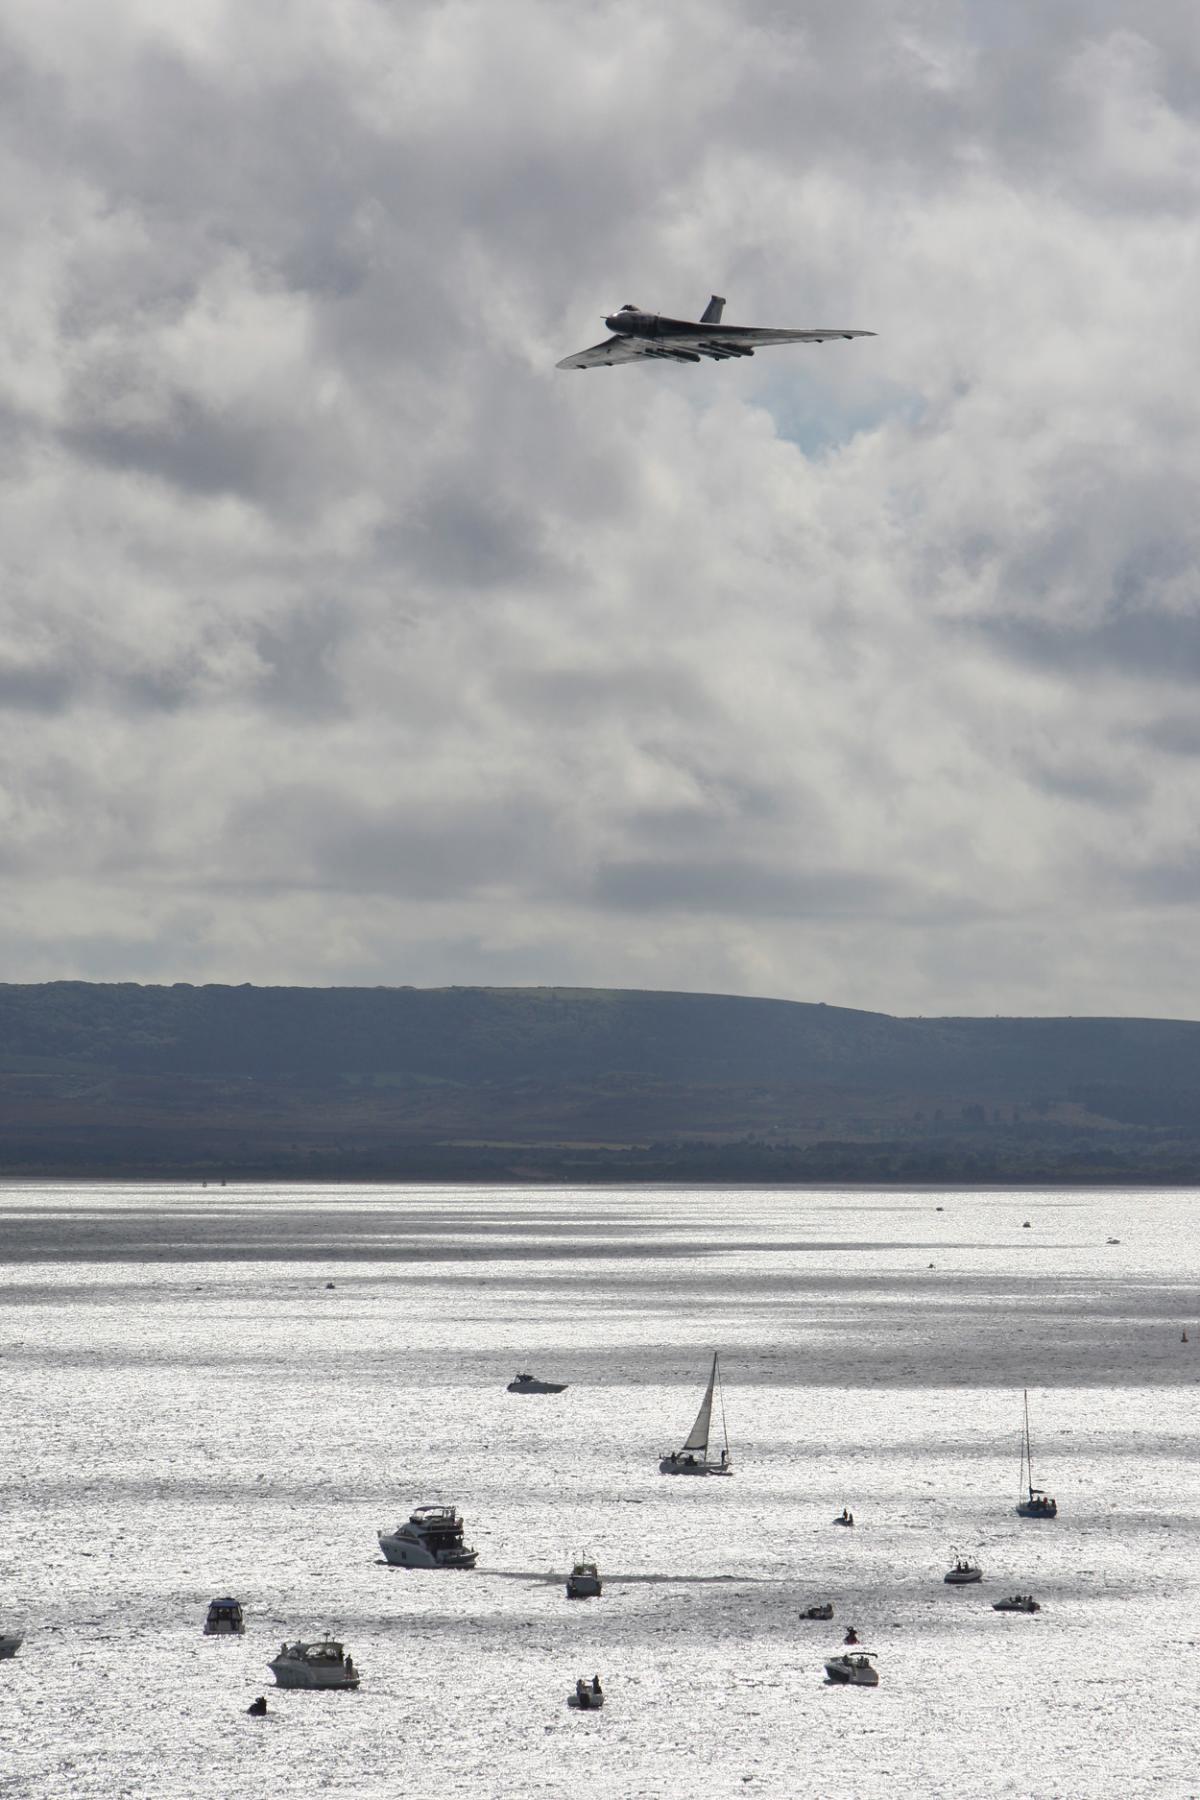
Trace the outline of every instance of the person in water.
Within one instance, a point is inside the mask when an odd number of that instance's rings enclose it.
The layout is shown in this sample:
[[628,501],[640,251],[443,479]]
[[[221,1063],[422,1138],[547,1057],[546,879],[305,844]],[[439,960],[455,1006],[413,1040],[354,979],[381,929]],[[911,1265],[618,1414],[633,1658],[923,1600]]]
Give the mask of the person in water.
[[267,1702],[265,1696],[259,1696],[247,1707],[247,1712],[252,1716],[260,1717],[265,1715],[267,1711]]
[[847,1645],[857,1645],[860,1641],[855,1629],[852,1625],[847,1631],[843,1641]]

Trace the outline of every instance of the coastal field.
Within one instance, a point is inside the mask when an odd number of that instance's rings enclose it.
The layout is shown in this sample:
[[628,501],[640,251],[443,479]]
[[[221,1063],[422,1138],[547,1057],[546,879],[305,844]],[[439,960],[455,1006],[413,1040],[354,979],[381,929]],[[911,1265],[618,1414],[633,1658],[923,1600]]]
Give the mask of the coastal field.
[[[822,1796],[1182,1796],[1200,1792],[1200,1731],[1193,1702],[1200,1661],[1200,1233],[1196,1192],[434,1188],[30,1183],[0,1189],[0,1629],[25,1632],[21,1653],[0,1665],[0,1793],[16,1797],[273,1795]],[[418,1503],[457,1503],[480,1559],[473,1574],[406,1572],[384,1566],[375,1539]],[[656,1465],[692,1424],[714,1347],[722,1352],[733,1480],[671,1480]],[[266,1666],[281,1639],[342,1636],[364,1676],[357,1694],[277,1693]],[[1030,1389],[1036,1478],[1058,1496],[1057,1522],[1016,1518],[1022,1388]],[[851,1622],[879,1661],[877,1691],[830,1689],[821,1666]],[[600,1601],[567,1602],[561,1579],[579,1551],[596,1556],[606,1583]],[[247,1610],[244,1639],[202,1637],[207,1600],[230,1592]],[[598,1671],[609,1695],[603,1714],[578,1718],[564,1704],[576,1675]],[[571,1384],[561,1396],[511,1397],[504,1386],[519,1366]],[[984,1586],[954,1590],[941,1581],[955,1549],[983,1561]],[[1020,1589],[1043,1601],[1038,1618],[993,1614],[991,1601]],[[829,1599],[833,1624],[802,1623],[802,1608]],[[265,1721],[244,1714],[257,1693],[270,1701]],[[844,1505],[856,1513],[853,1532],[830,1524]]]

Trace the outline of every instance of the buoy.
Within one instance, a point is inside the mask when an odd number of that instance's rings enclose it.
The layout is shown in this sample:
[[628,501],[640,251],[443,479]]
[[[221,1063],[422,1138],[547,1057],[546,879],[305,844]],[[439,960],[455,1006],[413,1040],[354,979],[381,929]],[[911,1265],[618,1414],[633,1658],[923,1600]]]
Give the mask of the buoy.
[[1186,1329],[1185,1327],[1181,1334],[1181,1342],[1186,1343],[1189,1341]]

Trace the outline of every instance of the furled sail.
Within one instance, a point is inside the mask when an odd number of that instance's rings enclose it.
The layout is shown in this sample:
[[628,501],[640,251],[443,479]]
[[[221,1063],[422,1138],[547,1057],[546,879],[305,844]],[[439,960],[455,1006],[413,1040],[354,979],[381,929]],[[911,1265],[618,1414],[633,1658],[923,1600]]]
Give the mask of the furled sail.
[[684,1451],[706,1454],[709,1442],[711,1417],[717,1373],[718,1357],[714,1352],[712,1370],[707,1388],[695,1422],[683,1446]]

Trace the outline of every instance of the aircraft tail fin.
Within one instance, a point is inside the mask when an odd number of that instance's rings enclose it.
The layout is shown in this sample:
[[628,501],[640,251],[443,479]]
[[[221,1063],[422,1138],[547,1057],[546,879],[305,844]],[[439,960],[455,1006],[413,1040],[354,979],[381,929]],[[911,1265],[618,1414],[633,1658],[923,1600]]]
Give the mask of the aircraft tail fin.
[[726,302],[724,298],[713,295],[701,317],[700,323],[711,324],[717,324],[721,321],[724,307]]

